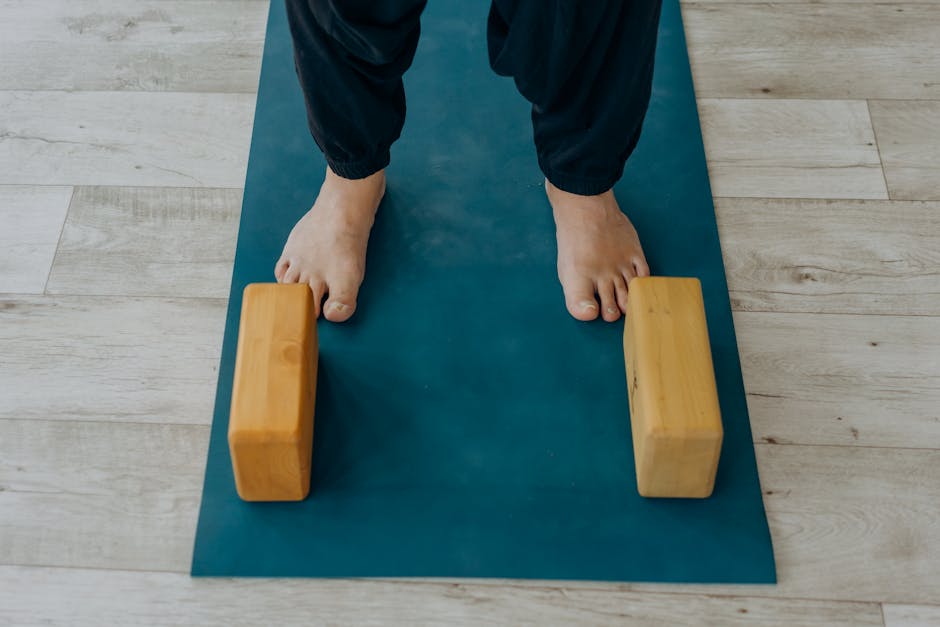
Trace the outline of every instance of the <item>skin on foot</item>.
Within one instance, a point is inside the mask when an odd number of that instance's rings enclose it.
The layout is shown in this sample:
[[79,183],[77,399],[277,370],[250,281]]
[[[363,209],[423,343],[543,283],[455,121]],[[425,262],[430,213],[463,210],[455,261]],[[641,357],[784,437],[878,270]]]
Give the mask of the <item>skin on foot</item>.
[[313,292],[315,313],[318,318],[321,312],[328,321],[341,322],[350,318],[356,310],[358,292],[364,277],[367,244],[377,208],[385,192],[385,176],[383,170],[363,179],[343,179],[327,167],[326,177],[314,205],[294,226],[274,270],[278,283],[307,283]]
[[629,281],[638,276],[649,276],[650,272],[636,230],[620,209],[612,190],[596,196],[583,196],[569,193],[559,189],[546,180],[546,190],[554,215],[558,248],[558,276],[563,288],[567,309],[574,318],[583,321],[595,320],[598,316],[609,322],[617,321],[626,311]]

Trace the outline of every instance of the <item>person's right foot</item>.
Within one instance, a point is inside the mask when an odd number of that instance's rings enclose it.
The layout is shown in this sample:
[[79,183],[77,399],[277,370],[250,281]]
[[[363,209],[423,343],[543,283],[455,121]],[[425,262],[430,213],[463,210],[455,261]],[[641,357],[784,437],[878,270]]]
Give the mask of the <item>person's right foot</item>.
[[567,309],[574,318],[583,321],[595,320],[599,314],[606,322],[614,322],[627,312],[628,285],[636,277],[648,276],[650,272],[635,227],[620,209],[612,190],[593,196],[582,196],[563,191],[546,180],[546,190],[555,217],[558,251],[558,276],[563,288]]
[[327,167],[326,177],[314,205],[296,224],[290,234],[273,272],[279,283],[308,283],[313,293],[315,313],[319,318],[323,297],[329,295],[321,311],[325,318],[333,322],[341,322],[350,318],[355,312],[359,288],[364,278],[367,243],[377,208],[385,192],[385,176],[383,170],[363,179],[343,179]]

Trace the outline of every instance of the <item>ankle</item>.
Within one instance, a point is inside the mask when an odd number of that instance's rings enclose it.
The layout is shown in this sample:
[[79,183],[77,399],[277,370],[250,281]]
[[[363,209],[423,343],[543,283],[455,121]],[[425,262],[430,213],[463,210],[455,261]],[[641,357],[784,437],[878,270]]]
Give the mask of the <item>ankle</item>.
[[585,212],[589,214],[606,214],[618,207],[612,190],[608,190],[600,194],[587,196],[568,192],[554,186],[546,179],[545,185],[546,193],[556,218],[560,215],[579,215],[584,216]]

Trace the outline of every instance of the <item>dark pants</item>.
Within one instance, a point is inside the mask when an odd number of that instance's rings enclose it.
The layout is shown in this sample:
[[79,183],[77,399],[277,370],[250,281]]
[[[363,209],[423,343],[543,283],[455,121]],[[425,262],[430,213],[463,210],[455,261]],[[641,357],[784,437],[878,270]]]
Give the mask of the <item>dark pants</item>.
[[[621,176],[625,162],[636,145],[649,100],[661,0],[494,0],[490,8],[487,33],[490,64],[497,74],[513,77],[521,94],[531,102],[538,163],[549,181],[562,190],[581,195],[599,194],[611,188]],[[419,38],[419,19],[426,0],[286,0],[298,75],[305,95],[310,129],[332,170],[344,178],[364,178],[388,165],[390,145],[399,137],[405,117],[405,98],[402,75],[411,64]]]

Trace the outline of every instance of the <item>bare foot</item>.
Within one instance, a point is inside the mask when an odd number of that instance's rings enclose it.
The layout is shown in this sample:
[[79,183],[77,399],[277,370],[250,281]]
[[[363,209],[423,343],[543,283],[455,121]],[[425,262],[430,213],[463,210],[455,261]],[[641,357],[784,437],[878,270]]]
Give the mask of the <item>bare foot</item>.
[[609,322],[617,321],[626,310],[629,283],[635,276],[648,276],[650,272],[635,229],[629,219],[621,211],[611,190],[597,196],[582,196],[562,191],[546,180],[546,191],[554,212],[558,250],[558,275],[563,288],[568,311],[577,320],[588,321],[600,317]]
[[352,180],[342,178],[327,167],[326,177],[314,205],[297,223],[292,230],[274,272],[279,283],[308,283],[313,293],[316,317],[320,316],[320,307],[324,296],[329,295],[322,312],[324,317],[333,322],[341,322],[351,318],[356,308],[358,292],[364,277],[367,244],[377,208],[385,192],[385,176],[383,170],[363,179]]

